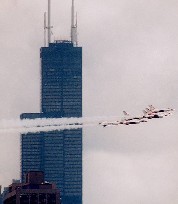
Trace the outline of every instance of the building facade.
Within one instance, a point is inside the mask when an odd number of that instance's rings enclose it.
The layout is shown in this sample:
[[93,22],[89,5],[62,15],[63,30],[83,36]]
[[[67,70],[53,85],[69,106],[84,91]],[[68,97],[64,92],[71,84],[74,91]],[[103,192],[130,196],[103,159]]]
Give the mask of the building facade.
[[44,181],[44,173],[39,171],[31,171],[33,172],[28,172],[26,176],[26,182],[24,183],[13,183],[8,187],[8,191],[6,193],[3,198],[3,204],[60,204],[60,195],[59,191],[54,184],[49,183]]
[[82,51],[81,47],[74,47],[72,42],[66,41],[56,41],[55,43],[51,43],[49,47],[45,47],[41,49],[41,55],[42,73],[41,71],[42,79],[42,103],[41,101],[42,109],[42,113],[46,113],[57,112],[61,113],[62,117],[82,117]]
[[[72,129],[74,130],[69,130],[46,132],[23,134],[21,138],[21,177],[23,182],[25,179],[25,174],[29,171],[43,171],[45,174],[45,180],[55,183],[60,191],[63,204],[82,204],[82,129]],[[71,41],[55,41],[54,43],[50,43],[48,47],[41,48],[41,106],[41,113],[25,113],[21,115],[21,119],[50,118],[75,117],[82,117],[82,47],[75,47]]]

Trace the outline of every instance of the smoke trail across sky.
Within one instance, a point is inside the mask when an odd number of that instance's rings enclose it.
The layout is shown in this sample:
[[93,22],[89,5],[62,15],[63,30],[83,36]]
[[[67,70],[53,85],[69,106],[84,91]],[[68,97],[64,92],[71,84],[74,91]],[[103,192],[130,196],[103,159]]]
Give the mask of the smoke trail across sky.
[[23,134],[31,133],[44,132],[56,131],[65,130],[78,129],[82,128],[86,126],[92,126],[95,124],[91,125],[93,124],[84,125],[84,124],[82,125],[62,125],[48,126],[28,127],[29,128],[25,127],[13,128],[4,129],[0,129],[0,132],[4,132],[8,133],[15,132],[19,132]]
[[76,129],[88,126],[95,126],[102,122],[106,120],[109,121],[115,120],[119,120],[119,116],[115,116],[111,117],[93,117],[73,118],[48,118],[28,119],[24,119],[22,120],[18,119],[4,120],[6,119],[0,120],[0,132],[19,132],[24,133],[33,132],[42,132],[59,130],[72,129]]

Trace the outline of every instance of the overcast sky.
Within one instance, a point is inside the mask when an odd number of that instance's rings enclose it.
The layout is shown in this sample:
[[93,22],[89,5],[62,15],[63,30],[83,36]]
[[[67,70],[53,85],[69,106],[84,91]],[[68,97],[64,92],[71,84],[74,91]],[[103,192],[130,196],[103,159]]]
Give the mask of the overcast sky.
[[[79,45],[83,47],[83,116],[115,116],[122,117],[122,111],[126,110],[134,115],[142,115],[141,111],[150,103],[159,108],[170,107],[178,109],[178,0],[104,0],[84,0],[76,0],[76,7],[78,14]],[[84,129],[83,145],[84,177],[84,204],[106,204],[110,203],[133,204],[178,204],[178,136],[177,113],[173,116],[168,118],[153,120],[148,123],[134,126],[124,126],[104,128],[98,126]],[[0,104],[0,119],[18,118],[22,112],[40,112],[40,62],[39,51],[43,43],[43,14],[47,7],[47,0],[0,0],[0,84],[1,99]],[[0,184],[7,187],[13,178],[19,178],[20,164],[20,135],[15,134],[0,134]],[[70,20],[71,0],[52,0],[52,11],[53,39],[69,39],[70,31]]]

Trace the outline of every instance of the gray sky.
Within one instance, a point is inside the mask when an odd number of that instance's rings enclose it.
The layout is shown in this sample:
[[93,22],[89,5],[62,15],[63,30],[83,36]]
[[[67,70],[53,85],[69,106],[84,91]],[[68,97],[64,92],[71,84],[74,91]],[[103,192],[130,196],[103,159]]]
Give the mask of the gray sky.
[[[122,116],[122,111],[126,110],[134,115],[141,115],[141,111],[150,103],[158,107],[172,107],[178,109],[178,79],[178,2],[174,0],[121,0],[89,1],[76,0],[76,7],[78,11],[79,37],[79,43],[83,48],[83,110],[84,116]],[[158,120],[153,120],[146,124],[124,127],[123,126],[106,128],[98,127],[84,128],[84,204],[112,203],[131,204],[177,204],[178,200],[178,139],[177,112],[174,116]],[[37,0],[33,2],[29,0],[0,0],[0,23],[1,27],[0,42],[1,51],[0,56],[0,91],[1,95],[0,106],[0,118],[17,118],[22,112],[39,112],[40,102],[40,65],[39,50],[43,43],[43,13],[47,7],[47,0]],[[20,150],[19,134],[0,134],[0,147],[1,151],[0,158],[0,183],[4,186],[10,184],[12,178],[19,178]],[[55,39],[69,39],[70,31],[70,13],[71,1],[52,0],[52,22]]]

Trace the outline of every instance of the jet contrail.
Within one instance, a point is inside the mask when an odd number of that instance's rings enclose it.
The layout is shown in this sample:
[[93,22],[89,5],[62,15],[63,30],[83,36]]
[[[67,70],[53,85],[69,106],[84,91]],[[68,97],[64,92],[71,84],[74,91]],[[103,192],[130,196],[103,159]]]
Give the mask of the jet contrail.
[[106,120],[117,120],[120,118],[117,116],[114,116],[110,117],[91,117],[71,118],[44,118],[30,119],[26,119],[20,120],[22,119],[18,119],[4,120],[6,119],[0,120],[0,132],[18,132],[26,134],[27,133],[43,132],[59,130],[63,130],[68,129],[68,130],[73,129],[77,129],[88,126],[93,126],[97,125],[101,122],[105,121]]
[[[27,133],[43,132],[69,129],[67,130],[74,129],[78,129],[87,126],[95,126],[100,124],[104,127],[112,125],[116,125],[123,124],[127,125],[132,124],[138,124],[142,122],[146,122],[149,121],[144,119],[160,118],[171,115],[173,113],[169,112],[174,110],[172,109],[159,109],[157,110],[153,110],[150,114],[146,112],[147,115],[145,115],[141,117],[134,117],[127,119],[124,117],[125,118],[121,118],[117,116],[107,117],[108,116],[102,117],[93,117],[65,118],[47,118],[25,119],[16,119],[6,120],[4,119],[0,120],[0,132],[18,132],[26,134]],[[165,112],[168,114],[159,115],[160,112]]]
[[96,126],[93,124],[89,124],[87,125],[69,125],[53,126],[47,126],[35,127],[31,127],[25,128],[27,127],[21,128],[12,128],[4,129],[0,129],[0,133],[16,133],[14,132],[24,134],[31,133],[48,132],[52,131],[69,130],[76,129],[80,129],[84,127],[92,126]]

